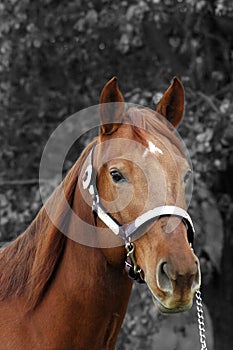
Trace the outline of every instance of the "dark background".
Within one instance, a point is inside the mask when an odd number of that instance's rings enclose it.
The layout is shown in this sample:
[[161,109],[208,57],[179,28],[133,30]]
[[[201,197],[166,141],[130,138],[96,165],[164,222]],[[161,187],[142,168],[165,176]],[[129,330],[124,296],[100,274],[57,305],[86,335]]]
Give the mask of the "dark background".
[[[233,6],[231,0],[130,0],[121,1],[99,0],[72,0],[68,1],[52,0],[0,0],[0,230],[0,241],[4,242],[15,238],[27,227],[41,206],[38,184],[38,168],[43,148],[52,131],[71,114],[83,108],[98,103],[100,91],[107,80],[116,75],[126,100],[155,108],[159,96],[166,89],[174,75],[178,75],[184,84],[186,93],[186,106],[185,117],[179,131],[185,141],[191,155],[195,176],[195,186],[190,211],[197,229],[196,251],[201,260],[203,276],[203,297],[206,307],[207,334],[210,349],[230,350],[233,346],[233,333],[231,329],[233,309],[232,295],[233,275],[232,263],[233,257],[232,219],[233,207],[232,199],[233,143]],[[165,317],[158,314],[153,306],[147,290],[142,286],[134,288],[127,315],[119,339],[117,349],[151,349],[178,350],[199,348],[195,310],[183,315]],[[71,153],[66,163],[67,169],[79,154],[82,140]],[[44,184],[44,191],[48,190],[49,184]],[[215,346],[210,345],[214,338]]]

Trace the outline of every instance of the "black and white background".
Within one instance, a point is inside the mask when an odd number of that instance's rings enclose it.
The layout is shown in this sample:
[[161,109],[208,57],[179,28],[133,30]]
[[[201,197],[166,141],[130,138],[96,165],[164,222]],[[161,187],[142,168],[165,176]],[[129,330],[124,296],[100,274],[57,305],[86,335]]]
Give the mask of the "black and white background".
[[[196,251],[201,261],[203,277],[202,293],[205,305],[206,329],[209,350],[230,350],[233,345],[233,334],[231,330],[233,307],[233,269],[233,226],[232,222],[233,208],[233,155],[233,16],[233,4],[231,0],[125,0],[121,1],[99,0],[39,0],[34,2],[27,0],[0,0],[0,237],[1,245],[15,238],[26,229],[41,207],[41,201],[38,180],[40,159],[47,140],[55,128],[68,117],[81,109],[98,103],[101,89],[111,76],[117,76],[126,101],[141,104],[154,108],[174,75],[182,80],[186,94],[185,116],[179,130],[189,150],[194,170],[194,190],[190,208],[197,232]],[[187,313],[171,316],[159,315],[145,286],[135,286],[117,345],[118,350],[160,349],[167,350],[191,350],[200,348],[198,336],[195,308]],[[68,170],[92,136],[90,132],[79,139],[67,155],[64,170]],[[43,191],[48,192],[57,185],[55,178],[44,184]],[[85,120],[80,125],[80,130],[85,127]]]

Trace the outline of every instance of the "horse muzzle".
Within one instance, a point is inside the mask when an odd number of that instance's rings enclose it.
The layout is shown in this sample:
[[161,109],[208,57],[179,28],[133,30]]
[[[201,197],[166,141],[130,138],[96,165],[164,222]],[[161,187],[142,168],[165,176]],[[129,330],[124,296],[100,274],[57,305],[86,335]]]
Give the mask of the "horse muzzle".
[[193,261],[186,266],[184,266],[182,270],[174,270],[174,268],[170,266],[172,264],[165,261],[161,261],[158,265],[156,271],[156,283],[150,283],[145,276],[145,278],[153,297],[153,300],[158,307],[161,312],[166,313],[173,313],[182,312],[188,310],[192,307],[193,301],[194,296],[197,290],[199,290],[201,283],[201,277],[199,261],[193,253]]

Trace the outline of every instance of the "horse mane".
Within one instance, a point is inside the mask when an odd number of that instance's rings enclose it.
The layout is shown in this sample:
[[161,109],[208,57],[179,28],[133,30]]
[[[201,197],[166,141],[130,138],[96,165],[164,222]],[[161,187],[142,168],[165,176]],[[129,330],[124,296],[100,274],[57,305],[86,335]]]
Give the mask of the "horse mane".
[[[65,203],[65,198],[71,207],[78,178],[79,170],[82,163],[87,156],[94,141],[83,151],[83,152],[60,185],[55,190],[48,200],[56,212],[56,216],[60,222],[57,225],[51,221],[44,205],[36,217],[24,233],[19,236],[13,243],[0,252],[0,301],[5,300],[11,296],[15,295],[19,296],[26,295],[27,304],[26,306],[28,310],[34,309],[42,299],[53,280],[63,255],[66,244],[67,238],[57,227],[61,227],[63,221],[68,221]],[[59,196],[60,191],[64,191],[65,196]]]

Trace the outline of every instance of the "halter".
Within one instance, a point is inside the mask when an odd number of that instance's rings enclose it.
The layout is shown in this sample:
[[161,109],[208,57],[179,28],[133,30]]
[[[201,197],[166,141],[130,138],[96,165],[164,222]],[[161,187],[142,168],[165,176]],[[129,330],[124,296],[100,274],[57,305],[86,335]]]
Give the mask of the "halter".
[[124,242],[127,253],[127,258],[125,262],[125,268],[130,278],[135,280],[140,283],[144,283],[143,272],[137,264],[134,255],[134,245],[131,241],[144,232],[149,225],[158,219],[164,216],[175,216],[181,218],[185,224],[187,229],[188,239],[191,247],[192,245],[195,232],[192,221],[188,213],[183,209],[177,206],[167,205],[156,207],[144,213],[131,222],[127,224],[122,225],[115,220],[101,204],[96,183],[95,176],[96,172],[93,166],[93,154],[96,145],[94,145],[91,150],[88,157],[88,165],[84,173],[82,181],[83,189],[88,191],[92,198],[92,210],[96,218],[97,217],[117,236],[121,238]]

